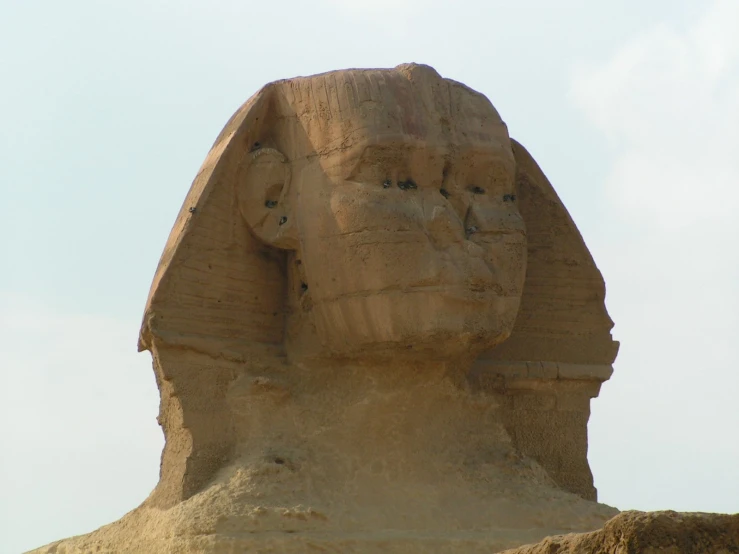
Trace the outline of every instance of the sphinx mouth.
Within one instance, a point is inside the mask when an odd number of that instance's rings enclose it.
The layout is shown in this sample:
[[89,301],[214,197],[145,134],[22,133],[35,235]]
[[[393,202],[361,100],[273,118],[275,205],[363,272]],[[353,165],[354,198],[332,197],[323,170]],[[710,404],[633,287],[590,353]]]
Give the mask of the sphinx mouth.
[[476,279],[466,283],[444,283],[432,285],[402,286],[394,286],[376,290],[363,290],[320,299],[316,301],[322,304],[331,303],[347,299],[360,298],[367,298],[375,296],[397,295],[430,294],[447,297],[463,298],[474,301],[475,297],[467,297],[471,294],[477,297],[481,295],[486,296],[492,294],[496,296],[505,297],[514,295],[507,293],[500,283]]
[[496,282],[484,282],[476,281],[469,284],[469,290],[473,292],[477,292],[481,293],[488,292],[495,292],[497,295],[502,296],[504,295],[504,291],[502,286]]

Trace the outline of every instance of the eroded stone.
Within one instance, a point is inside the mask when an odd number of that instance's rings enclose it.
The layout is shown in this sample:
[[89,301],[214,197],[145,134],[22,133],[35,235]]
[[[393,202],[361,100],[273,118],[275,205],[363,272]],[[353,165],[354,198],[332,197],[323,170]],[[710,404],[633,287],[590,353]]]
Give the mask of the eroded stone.
[[438,74],[430,67],[410,64],[387,70],[348,70],[270,83],[245,103],[227,123],[193,183],[167,243],[150,290],[138,348],[151,351],[161,400],[159,420],[166,438],[158,486],[144,503],[118,521],[90,534],[45,547],[37,552],[229,552],[237,550],[304,552],[313,547],[345,552],[489,552],[538,540],[553,533],[595,530],[618,511],[597,503],[586,456],[589,402],[610,373],[591,370],[611,366],[617,350],[604,304],[604,282],[569,215],[546,178],[524,148],[509,138],[506,125],[485,96]]

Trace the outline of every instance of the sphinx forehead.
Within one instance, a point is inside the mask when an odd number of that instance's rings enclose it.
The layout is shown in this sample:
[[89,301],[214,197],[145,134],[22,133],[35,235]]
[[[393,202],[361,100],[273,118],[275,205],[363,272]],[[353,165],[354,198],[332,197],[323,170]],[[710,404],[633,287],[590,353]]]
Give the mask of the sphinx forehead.
[[443,78],[431,67],[412,64],[389,69],[342,70],[309,77],[290,79],[278,83],[282,105],[280,110],[284,116],[297,119],[313,151],[323,155],[340,154],[353,157],[370,145],[378,143],[423,144],[441,149],[476,148],[487,144],[496,149],[503,147],[510,150],[507,129],[496,110],[485,96],[459,83]]

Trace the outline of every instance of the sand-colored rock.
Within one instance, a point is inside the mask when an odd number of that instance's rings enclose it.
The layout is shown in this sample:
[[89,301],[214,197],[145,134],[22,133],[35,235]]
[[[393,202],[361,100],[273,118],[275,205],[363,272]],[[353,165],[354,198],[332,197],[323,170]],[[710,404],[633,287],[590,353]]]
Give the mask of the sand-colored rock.
[[570,216],[540,169],[523,147],[509,138],[507,127],[486,97],[423,66],[411,64],[388,70],[348,70],[270,83],[242,105],[220,134],[186,197],[155,274],[142,325],[138,348],[151,351],[162,403],[158,419],[166,438],[158,486],[144,503],[118,521],[89,534],[49,545],[35,552],[307,552],[312,548],[334,552],[491,552],[537,541],[551,534],[596,530],[618,511],[598,503],[586,457],[589,404],[609,375],[617,350],[604,304],[604,282]]
[[731,554],[739,552],[739,514],[732,515],[697,513],[680,513],[672,511],[648,512],[629,511],[621,513],[605,524],[604,528],[594,532],[550,537],[538,544],[524,546],[503,552],[503,554],[708,554]]

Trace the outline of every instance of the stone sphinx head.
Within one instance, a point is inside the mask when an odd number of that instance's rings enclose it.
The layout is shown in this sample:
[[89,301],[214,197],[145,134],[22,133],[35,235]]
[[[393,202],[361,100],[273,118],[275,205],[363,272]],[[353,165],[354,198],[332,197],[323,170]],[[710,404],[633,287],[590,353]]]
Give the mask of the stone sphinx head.
[[[525,150],[509,138],[507,127],[486,97],[423,66],[412,64],[386,70],[348,70],[269,83],[236,112],[215,142],[182,207],[155,275],[140,335],[139,348],[151,350],[162,401],[159,420],[167,439],[155,502],[167,507],[195,494],[248,443],[252,452],[265,442],[253,437],[277,436],[287,428],[254,427],[254,423],[290,412],[279,400],[329,386],[326,376],[362,367],[366,374],[413,366],[412,378],[422,384],[441,365],[444,372],[465,376],[475,360],[475,383],[484,383],[480,370],[496,383],[525,379],[537,383],[559,378],[557,364],[568,363],[580,367],[609,367],[617,350],[609,335],[612,324],[603,307],[604,284],[575,226],[548,182]],[[526,418],[511,420],[508,432],[526,448],[547,443],[525,425],[547,436],[546,425]],[[595,495],[584,454],[575,470],[563,468],[563,483],[577,472],[573,491]],[[571,424],[582,436],[588,419],[584,417]],[[594,379],[604,380],[609,370]]]
[[166,437],[158,485],[147,500],[116,523],[41,551],[172,552],[305,551],[381,552],[499,551],[553,534],[597,529],[617,511],[595,503],[596,493],[587,460],[587,428],[590,400],[609,376],[617,349],[604,303],[605,285],[578,231],[551,185],[526,150],[513,140],[488,98],[423,66],[411,64],[383,70],[347,70],[271,83],[254,95],[232,117],[212,147],[183,204],[154,277],[139,338],[139,349],[151,351],[161,401],[158,419]]
[[403,66],[391,71],[345,71],[275,83],[261,93],[263,125],[243,142],[243,158],[236,177],[236,196],[246,227],[266,246],[286,253],[289,354],[299,356],[292,343],[325,356],[355,359],[426,355],[448,358],[471,352],[474,356],[509,337],[518,310],[525,273],[526,245],[524,224],[516,205],[514,185],[515,164],[507,129],[487,98],[422,66]]

